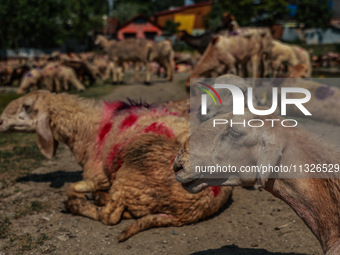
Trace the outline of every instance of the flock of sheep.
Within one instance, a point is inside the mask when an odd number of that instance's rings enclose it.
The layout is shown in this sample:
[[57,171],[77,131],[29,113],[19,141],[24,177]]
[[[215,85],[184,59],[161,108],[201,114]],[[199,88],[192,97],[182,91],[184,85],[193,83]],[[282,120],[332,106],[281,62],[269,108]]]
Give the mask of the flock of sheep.
[[[165,103],[158,106],[122,101],[97,103],[90,99],[85,99],[65,93],[58,94],[47,91],[37,90],[11,102],[0,116],[0,132],[36,132],[38,148],[48,158],[53,158],[59,142],[68,146],[83,169],[83,180],[68,186],[65,206],[71,213],[85,216],[112,225],[117,224],[123,219],[136,218],[136,221],[119,234],[118,241],[124,241],[141,231],[154,227],[179,226],[196,222],[214,214],[225,204],[232,194],[232,186],[256,186],[264,189],[286,202],[300,216],[320,242],[326,255],[340,254],[340,211],[338,202],[340,198],[340,182],[336,179],[275,179],[270,175],[260,178],[255,174],[249,178],[237,175],[230,179],[206,179],[190,175],[190,154],[198,158],[203,165],[221,158],[233,165],[272,164],[300,164],[311,163],[339,164],[340,153],[316,139],[305,131],[297,128],[286,129],[281,127],[256,129],[248,128],[236,130],[227,125],[212,131],[211,119],[199,119],[202,123],[191,136],[200,141],[200,147],[190,148],[190,131],[189,114],[199,109],[190,109],[189,99]],[[228,35],[214,36],[189,78],[202,77],[214,77],[230,73],[218,79],[233,79],[236,85],[244,91],[255,84],[249,84],[238,76],[247,76],[250,62],[253,77],[268,73],[275,77],[310,77],[312,72],[309,53],[300,47],[287,45],[272,39],[268,29],[237,29]],[[108,54],[103,75],[112,72],[114,81],[122,81],[126,63],[134,62],[137,74],[143,64],[146,68],[146,83],[150,82],[150,62],[157,61],[166,71],[168,81],[172,79],[174,66],[172,45],[169,41],[156,43],[142,40],[110,41],[99,35],[95,43],[101,46]],[[70,81],[78,90],[84,89],[75,72],[64,65],[68,61],[59,56],[60,60],[43,64],[44,68],[36,67],[25,74],[18,91],[22,93],[42,79],[50,91],[55,84],[57,92],[67,88]],[[328,120],[339,126],[340,122],[331,111],[338,109],[340,91],[336,88],[310,81],[299,80],[303,87],[310,88],[313,98],[309,106],[317,120]],[[83,57],[93,61],[86,65],[93,75],[96,63],[104,59],[90,54]],[[246,112],[245,119],[263,118]],[[88,201],[85,193],[92,193],[95,201]],[[224,98],[227,107],[231,107],[231,98]],[[281,86],[295,86],[289,82],[282,81]],[[220,118],[231,119],[233,115],[227,114]],[[214,134],[213,141],[208,137],[207,133]],[[223,149],[216,154],[216,147]],[[280,117],[271,116],[274,120]]]

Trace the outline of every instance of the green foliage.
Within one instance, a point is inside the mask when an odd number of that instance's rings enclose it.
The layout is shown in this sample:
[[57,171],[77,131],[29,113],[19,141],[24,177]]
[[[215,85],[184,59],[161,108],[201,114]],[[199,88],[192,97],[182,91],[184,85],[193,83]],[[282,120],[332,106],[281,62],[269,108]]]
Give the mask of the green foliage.
[[275,0],[277,1],[269,0],[242,0],[238,1],[222,0],[215,0],[221,6],[222,10],[230,13],[235,16],[236,19],[240,26],[247,26],[252,25],[263,26],[267,26],[271,25],[276,21],[285,17],[288,13],[286,0]]
[[175,34],[179,31],[178,28],[180,25],[180,23],[179,22],[175,22],[171,20],[166,20],[164,27],[164,30],[163,30],[166,35],[171,35]]
[[215,31],[220,24],[221,22],[221,18],[223,14],[223,10],[220,4],[216,3],[217,4],[213,4],[212,7],[211,11],[203,21],[205,28],[212,31]]
[[142,13],[142,5],[129,2],[123,2],[116,6],[113,11],[112,14],[113,17],[118,18],[118,19],[121,25],[122,24],[126,22],[132,18],[140,13]]
[[108,7],[107,0],[18,0],[14,1],[10,0],[0,0],[0,25],[2,32],[0,39],[0,47],[5,48],[31,47],[42,48],[48,48],[58,46],[68,38],[77,39],[84,39],[89,31],[96,29],[102,25],[102,15],[108,13]]
[[301,25],[305,28],[325,28],[329,26],[330,20],[332,16],[332,13],[329,6],[329,1],[327,0],[298,0],[297,3],[298,8],[296,13],[296,17],[300,25]]
[[[138,13],[141,13],[145,15],[152,15],[153,13],[169,9],[171,7],[177,7],[182,6],[185,4],[185,0],[156,0],[158,1],[150,0],[115,0],[114,3],[114,12],[119,9],[122,9],[121,6],[136,6],[138,9]],[[123,10],[125,11],[129,11],[128,8],[127,10]]]

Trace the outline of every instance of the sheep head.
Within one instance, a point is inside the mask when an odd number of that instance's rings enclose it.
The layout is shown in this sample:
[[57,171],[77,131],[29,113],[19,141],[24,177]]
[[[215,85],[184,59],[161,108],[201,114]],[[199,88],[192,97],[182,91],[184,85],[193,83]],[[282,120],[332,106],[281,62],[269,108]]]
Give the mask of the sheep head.
[[47,108],[48,97],[52,93],[45,91],[35,91],[26,95],[11,102],[4,110],[0,117],[0,132],[36,132],[38,146],[43,155],[48,158],[52,158],[57,148],[57,141],[53,137],[50,126],[50,120]]
[[[205,174],[196,171],[197,166],[229,166],[227,165],[235,166],[238,170],[242,166],[249,166],[265,164],[274,166],[279,164],[285,146],[282,127],[277,125],[271,127],[272,123],[264,121],[265,125],[259,128],[253,128],[248,126],[238,125],[230,125],[231,118],[234,123],[245,121],[246,124],[250,119],[264,119],[264,116],[257,116],[246,110],[245,116],[234,116],[230,113],[217,116],[216,118],[228,120],[228,124],[213,126],[213,118],[200,125],[185,143],[179,152],[173,166],[176,180],[182,184],[184,189],[192,193],[196,193],[210,186],[233,186],[240,185],[245,186],[258,184],[260,186],[264,187],[269,177],[264,175],[259,176],[257,173],[236,173],[220,176],[214,179]],[[267,119],[280,119],[279,117],[273,116],[266,116]]]

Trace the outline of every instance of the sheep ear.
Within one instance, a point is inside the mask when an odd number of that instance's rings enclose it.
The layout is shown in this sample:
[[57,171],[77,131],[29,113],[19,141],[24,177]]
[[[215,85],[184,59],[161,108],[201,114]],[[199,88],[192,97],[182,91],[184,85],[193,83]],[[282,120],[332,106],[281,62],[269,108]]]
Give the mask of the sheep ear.
[[45,113],[40,116],[39,116],[36,129],[37,141],[38,146],[42,154],[48,158],[51,159],[54,155],[56,151],[58,144],[58,143],[53,137],[50,127],[50,121],[49,117],[47,113]]
[[[278,165],[281,160],[282,155],[283,151],[283,147],[280,143],[276,143],[275,139],[271,138],[273,137],[268,137],[264,134],[262,138],[263,144],[263,148],[260,153],[261,153],[257,162],[257,166],[274,166]],[[257,178],[256,186],[259,188],[263,188],[268,180],[270,178],[274,176],[269,176],[273,173],[268,172],[266,173],[258,173],[256,178]]]

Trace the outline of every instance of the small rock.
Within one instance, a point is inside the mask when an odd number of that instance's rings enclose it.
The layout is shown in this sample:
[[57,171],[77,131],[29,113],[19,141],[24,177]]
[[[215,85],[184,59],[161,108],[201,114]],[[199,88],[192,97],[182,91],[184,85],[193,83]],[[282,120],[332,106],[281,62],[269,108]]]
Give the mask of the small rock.
[[174,230],[172,230],[172,234],[174,235],[178,235],[178,233]]
[[66,241],[70,238],[69,237],[65,235],[61,235],[56,238],[59,239],[61,241]]

